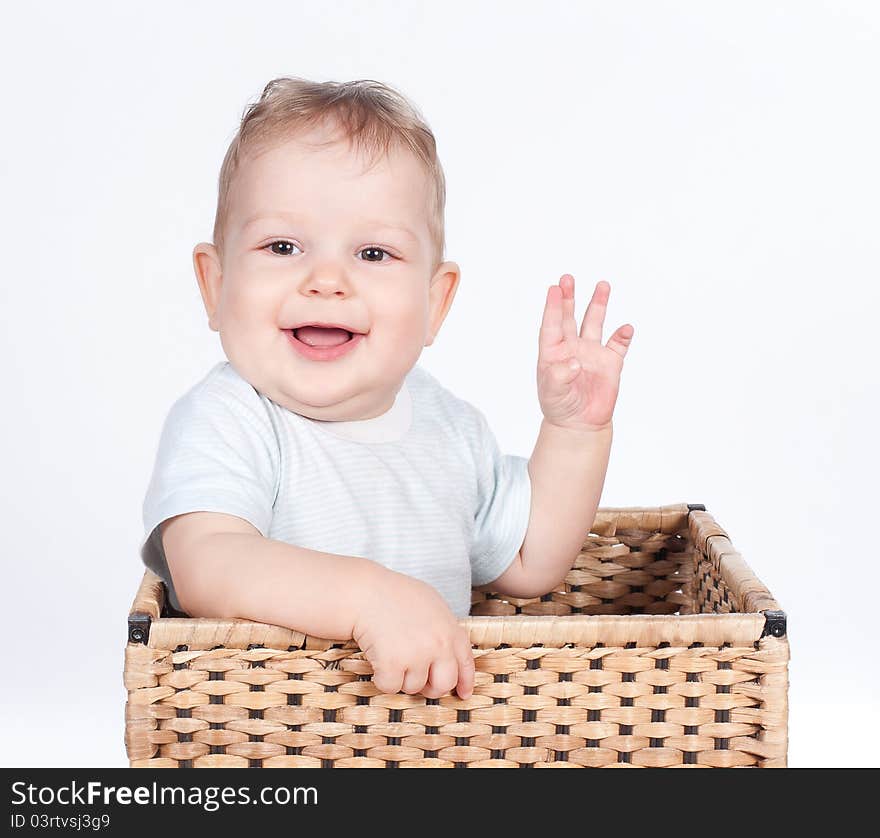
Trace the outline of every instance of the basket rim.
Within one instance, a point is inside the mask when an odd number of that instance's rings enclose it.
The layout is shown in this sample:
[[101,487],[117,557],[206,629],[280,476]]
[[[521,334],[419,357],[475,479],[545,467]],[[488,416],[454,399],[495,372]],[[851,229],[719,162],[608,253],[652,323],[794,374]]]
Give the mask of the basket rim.
[[[620,648],[629,647],[642,648],[668,644],[672,649],[697,645],[710,647],[754,645],[767,635],[768,616],[763,613],[729,614],[637,615],[477,616],[460,619],[459,624],[468,632],[472,646],[479,648],[497,648],[502,645],[514,648],[562,648],[567,646]],[[359,647],[353,640],[343,641],[317,637],[283,627],[243,620],[165,617],[149,622],[147,639],[140,641],[149,648],[173,651],[184,648],[190,651],[220,648],[243,650],[261,648],[282,651],[345,649],[357,651]]]

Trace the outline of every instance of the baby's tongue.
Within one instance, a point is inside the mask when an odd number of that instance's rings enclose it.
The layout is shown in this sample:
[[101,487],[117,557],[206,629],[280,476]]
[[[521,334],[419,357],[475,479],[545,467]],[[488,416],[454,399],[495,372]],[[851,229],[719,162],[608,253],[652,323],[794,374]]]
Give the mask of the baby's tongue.
[[343,329],[318,327],[309,326],[307,327],[301,327],[295,330],[295,336],[301,341],[311,346],[336,346],[346,342],[349,338],[349,333]]

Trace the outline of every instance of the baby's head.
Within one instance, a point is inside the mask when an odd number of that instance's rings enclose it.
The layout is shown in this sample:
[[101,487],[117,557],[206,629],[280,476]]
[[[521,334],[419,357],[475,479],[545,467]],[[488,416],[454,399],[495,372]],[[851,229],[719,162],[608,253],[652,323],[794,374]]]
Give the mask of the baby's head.
[[[236,371],[261,393],[294,412],[316,419],[339,421],[371,418],[388,411],[409,370],[438,333],[457,290],[460,272],[455,262],[443,261],[445,182],[433,135],[413,105],[395,90],[372,80],[318,83],[296,78],[279,78],[267,83],[260,100],[247,109],[222,165],[213,243],[198,243],[193,252],[194,267],[212,331],[218,331],[225,354]],[[328,347],[346,335],[330,329],[296,327],[311,323],[341,326],[357,335],[336,350]]]

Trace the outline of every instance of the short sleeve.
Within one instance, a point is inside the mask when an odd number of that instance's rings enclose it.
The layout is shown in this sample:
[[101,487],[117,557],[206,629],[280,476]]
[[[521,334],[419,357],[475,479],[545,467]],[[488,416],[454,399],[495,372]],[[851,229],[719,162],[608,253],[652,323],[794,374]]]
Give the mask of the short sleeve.
[[178,608],[157,527],[161,522],[180,514],[198,511],[226,513],[245,519],[265,536],[269,530],[276,495],[280,456],[277,439],[265,407],[258,393],[227,366],[220,365],[205,379],[173,404],[163,426],[152,475],[143,503],[144,531],[141,552],[143,562],[163,579],[170,588],[172,606]]
[[470,554],[472,573],[472,585],[479,586],[494,581],[509,567],[522,546],[528,527],[531,503],[531,485],[527,468],[528,458],[501,453],[496,439],[483,415],[479,413],[480,453],[477,477],[477,507],[475,511],[474,534]]

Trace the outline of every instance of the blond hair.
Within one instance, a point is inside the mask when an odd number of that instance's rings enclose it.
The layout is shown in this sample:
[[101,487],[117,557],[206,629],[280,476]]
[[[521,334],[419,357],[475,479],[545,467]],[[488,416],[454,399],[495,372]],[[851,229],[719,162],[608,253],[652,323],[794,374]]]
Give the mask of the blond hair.
[[219,176],[218,199],[213,231],[213,242],[222,256],[224,244],[224,228],[228,216],[230,188],[238,169],[248,153],[258,152],[313,126],[334,122],[354,147],[367,153],[373,166],[395,143],[413,153],[425,167],[432,185],[428,216],[429,229],[434,247],[434,269],[443,261],[445,246],[444,216],[446,195],[445,177],[437,155],[435,138],[416,106],[398,91],[378,81],[363,79],[346,82],[318,82],[287,76],[275,78],[266,84],[260,99],[246,108],[239,128],[224,157]]

